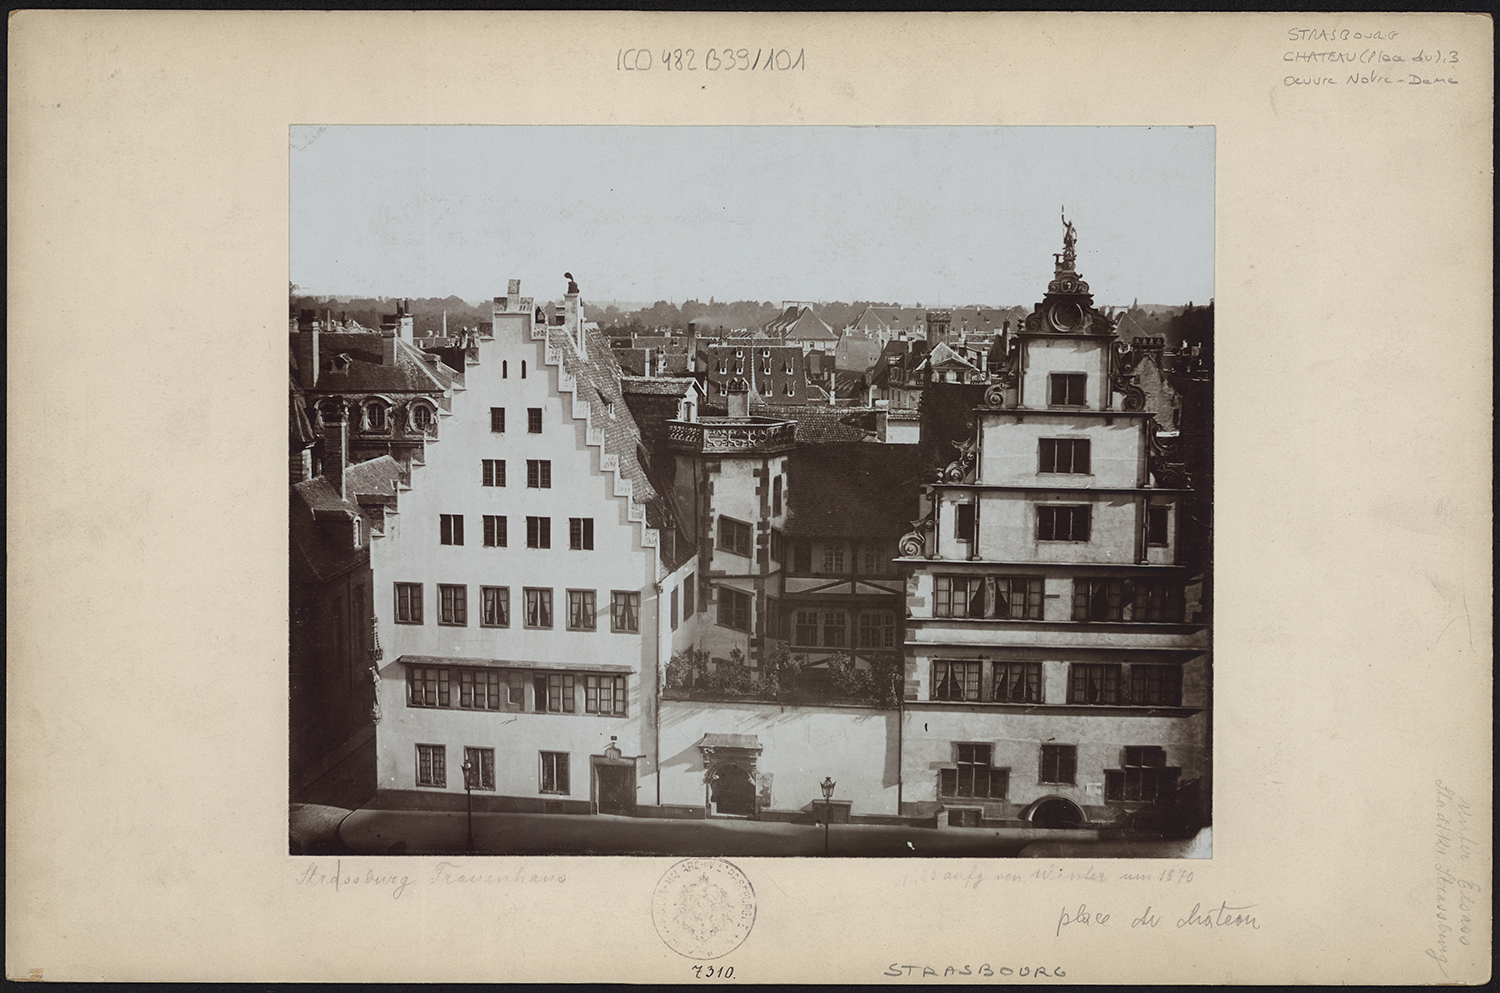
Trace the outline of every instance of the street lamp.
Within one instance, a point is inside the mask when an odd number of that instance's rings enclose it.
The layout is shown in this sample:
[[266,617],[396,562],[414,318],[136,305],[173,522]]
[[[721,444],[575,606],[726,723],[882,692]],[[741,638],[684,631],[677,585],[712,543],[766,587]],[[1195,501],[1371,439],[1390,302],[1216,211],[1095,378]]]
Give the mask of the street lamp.
[[469,854],[473,854],[474,850],[472,827],[472,762],[466,752],[462,767],[466,792],[466,850]]
[[825,856],[829,855],[829,826],[831,818],[831,798],[837,785],[830,777],[826,776],[821,784],[821,788],[825,801]]

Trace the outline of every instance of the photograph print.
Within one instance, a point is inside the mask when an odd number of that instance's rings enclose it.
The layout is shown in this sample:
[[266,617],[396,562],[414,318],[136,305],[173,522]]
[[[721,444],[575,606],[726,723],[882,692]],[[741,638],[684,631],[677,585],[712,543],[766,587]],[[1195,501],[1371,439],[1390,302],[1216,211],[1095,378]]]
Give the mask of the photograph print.
[[289,851],[295,854],[1209,858],[1212,790],[1214,129],[1198,127],[395,127],[306,125],[289,132]]

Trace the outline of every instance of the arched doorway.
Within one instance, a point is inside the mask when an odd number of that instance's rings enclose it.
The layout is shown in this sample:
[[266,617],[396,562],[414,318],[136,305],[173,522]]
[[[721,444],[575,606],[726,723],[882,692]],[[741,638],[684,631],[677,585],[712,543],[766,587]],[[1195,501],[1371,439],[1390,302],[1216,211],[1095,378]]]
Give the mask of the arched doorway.
[[725,764],[717,767],[710,776],[710,799],[713,814],[750,817],[755,815],[755,786],[749,773],[738,764]]
[[1079,828],[1084,826],[1085,820],[1083,813],[1079,807],[1071,801],[1058,797],[1041,800],[1032,810],[1029,820],[1034,826],[1054,829]]

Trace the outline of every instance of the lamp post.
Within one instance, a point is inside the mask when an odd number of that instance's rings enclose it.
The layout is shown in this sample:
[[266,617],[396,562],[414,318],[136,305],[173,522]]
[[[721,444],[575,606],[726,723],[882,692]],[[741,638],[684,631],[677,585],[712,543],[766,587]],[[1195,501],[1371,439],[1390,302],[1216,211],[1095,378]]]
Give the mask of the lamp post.
[[829,855],[829,826],[831,818],[831,798],[837,785],[830,777],[826,776],[821,784],[821,788],[825,801],[825,856]]
[[472,762],[466,752],[462,767],[466,792],[466,852],[470,854],[474,853],[474,847],[472,829]]

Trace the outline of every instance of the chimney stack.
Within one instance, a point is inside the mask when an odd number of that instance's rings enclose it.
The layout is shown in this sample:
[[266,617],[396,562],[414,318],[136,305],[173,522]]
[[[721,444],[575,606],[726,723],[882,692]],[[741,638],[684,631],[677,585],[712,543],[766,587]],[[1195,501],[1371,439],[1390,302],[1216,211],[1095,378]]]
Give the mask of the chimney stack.
[[319,332],[311,310],[303,310],[299,312],[297,346],[297,354],[300,385],[305,389],[316,388],[319,378]]
[[348,409],[344,403],[340,402],[336,406],[337,414],[335,419],[330,419],[325,413],[323,428],[323,449],[322,474],[334,488],[340,497],[344,497],[344,471],[348,463]]

